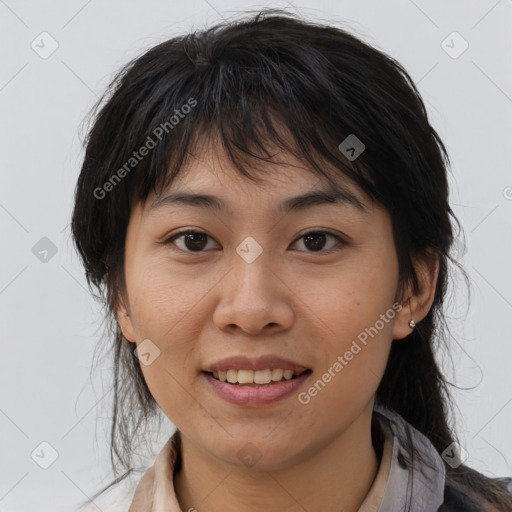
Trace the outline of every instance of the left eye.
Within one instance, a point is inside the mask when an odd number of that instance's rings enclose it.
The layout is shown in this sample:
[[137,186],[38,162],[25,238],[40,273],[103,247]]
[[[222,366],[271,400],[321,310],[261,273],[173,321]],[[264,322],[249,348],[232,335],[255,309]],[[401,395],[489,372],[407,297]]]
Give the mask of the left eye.
[[[211,237],[205,233],[197,231],[184,231],[171,236],[163,244],[175,244],[181,250],[185,252],[197,253],[204,252],[205,247],[208,245],[207,241]],[[321,252],[325,245],[327,238],[332,238],[335,242],[328,250],[322,252],[329,252],[332,248],[345,243],[343,239],[337,235],[324,231],[311,231],[302,235],[296,240],[295,244],[300,240],[304,239],[303,245],[312,249],[305,252]],[[174,241],[179,241],[181,246],[178,244]]]
[[329,248],[330,249],[322,252],[328,252],[337,245],[343,245],[344,241],[342,238],[335,234],[324,231],[310,231],[297,239],[297,241],[304,239],[303,245],[308,245],[312,250],[306,252],[320,252],[324,247],[326,239],[329,237],[337,242]]

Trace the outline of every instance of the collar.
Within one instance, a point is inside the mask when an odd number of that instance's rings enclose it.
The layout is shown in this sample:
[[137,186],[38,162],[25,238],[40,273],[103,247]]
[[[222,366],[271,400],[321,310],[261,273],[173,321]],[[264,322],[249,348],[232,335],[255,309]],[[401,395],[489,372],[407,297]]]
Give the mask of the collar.
[[[374,409],[387,436],[391,436],[391,443],[387,443],[391,453],[389,470],[379,507],[367,511],[388,512],[403,510],[411,510],[411,512],[437,512],[439,508],[444,502],[445,468],[444,462],[430,440],[395,411],[376,404]],[[412,445],[419,452],[419,457],[413,457],[406,445]],[[376,480],[381,474],[380,467]]]

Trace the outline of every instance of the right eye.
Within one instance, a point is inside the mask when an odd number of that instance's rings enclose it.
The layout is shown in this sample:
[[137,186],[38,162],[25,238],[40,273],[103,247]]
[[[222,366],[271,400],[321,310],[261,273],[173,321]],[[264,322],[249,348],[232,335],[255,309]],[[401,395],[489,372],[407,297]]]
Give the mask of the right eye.
[[[209,238],[213,240],[210,236],[205,233],[191,230],[187,230],[175,234],[168,238],[163,242],[165,245],[172,244],[178,247],[178,249],[184,252],[197,253],[205,252],[203,249],[208,245],[207,241]],[[175,243],[179,241],[179,244]]]

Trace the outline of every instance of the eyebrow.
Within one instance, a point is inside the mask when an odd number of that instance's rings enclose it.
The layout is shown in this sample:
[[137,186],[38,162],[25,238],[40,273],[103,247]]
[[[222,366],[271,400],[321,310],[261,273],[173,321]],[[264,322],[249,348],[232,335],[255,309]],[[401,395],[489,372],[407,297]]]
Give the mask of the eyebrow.
[[[276,209],[276,213],[283,214],[305,210],[313,206],[329,204],[338,204],[351,206],[364,213],[368,212],[367,208],[357,197],[347,190],[329,190],[313,190],[300,195],[288,198],[281,202]],[[226,202],[220,197],[208,194],[203,194],[191,193],[180,191],[175,191],[162,198],[157,198],[152,204],[150,208],[150,212],[166,207],[177,205],[184,205],[213,210],[223,214],[234,215]]]

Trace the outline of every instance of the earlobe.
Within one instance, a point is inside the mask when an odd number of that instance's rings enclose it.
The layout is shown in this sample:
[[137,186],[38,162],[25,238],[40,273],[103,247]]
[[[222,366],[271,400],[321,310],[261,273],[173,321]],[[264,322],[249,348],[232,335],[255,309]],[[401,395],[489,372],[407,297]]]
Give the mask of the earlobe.
[[439,270],[439,259],[438,255],[430,252],[424,254],[414,264],[418,280],[418,284],[417,291],[414,291],[412,285],[408,289],[408,298],[402,304],[402,309],[397,313],[393,329],[393,339],[402,339],[409,335],[430,311],[432,304],[434,300]]

